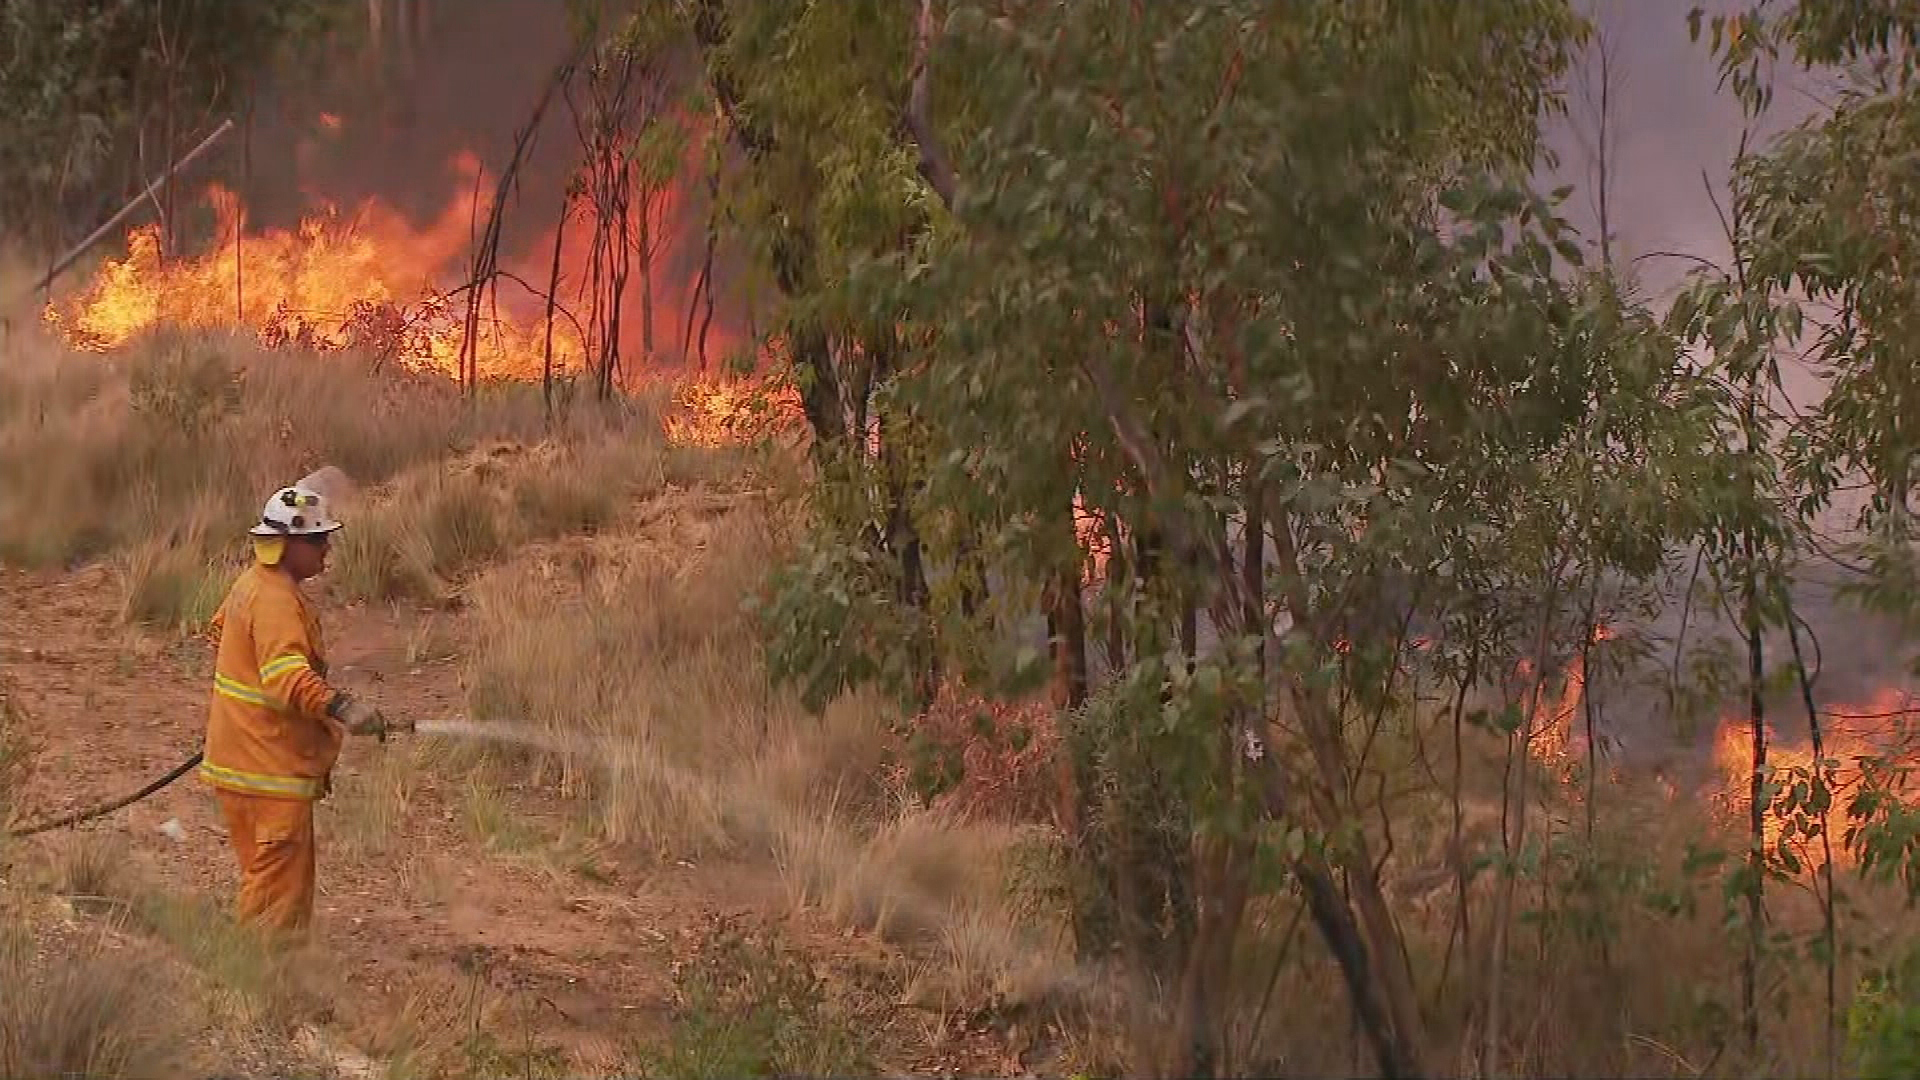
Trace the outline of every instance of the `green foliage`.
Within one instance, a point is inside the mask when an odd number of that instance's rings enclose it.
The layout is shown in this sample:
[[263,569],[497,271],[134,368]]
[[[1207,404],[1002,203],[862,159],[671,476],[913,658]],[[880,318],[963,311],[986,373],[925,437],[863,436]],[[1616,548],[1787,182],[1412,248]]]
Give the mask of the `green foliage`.
[[892,586],[898,573],[867,545],[826,532],[804,535],[786,560],[774,570],[764,596],[749,601],[767,638],[769,669],[776,677],[796,683],[809,707],[817,710],[849,687],[876,682],[903,699],[911,689],[911,667],[905,648],[913,615],[901,609]]
[[1909,948],[1906,955],[1893,963],[1882,966],[1864,976],[1857,987],[1846,1017],[1849,1051],[1861,1080],[1888,1080],[1920,1074],[1920,962],[1920,954]]
[[[139,169],[153,170],[152,147],[174,139],[171,153],[183,153],[198,118],[226,113],[249,93],[254,79],[294,49],[341,27],[357,7],[346,0],[300,0],[264,4],[241,0],[79,0],[55,5],[28,0],[5,0],[0,7],[0,145],[8,147],[0,168],[0,221],[12,231],[53,226],[75,212],[91,220],[146,182]],[[141,156],[142,135],[148,139],[146,161]]]
[[823,981],[798,957],[779,943],[723,922],[697,944],[697,954],[676,966],[677,1016],[667,1044],[642,1055],[649,1075],[677,1078],[855,1075],[873,1069],[862,1035],[829,1001]]
[[[938,3],[925,41],[910,6],[718,0],[686,7],[716,108],[745,155],[727,178],[728,217],[783,294],[777,325],[820,438],[813,536],[777,574],[765,622],[781,672],[818,702],[859,681],[911,684],[929,631],[941,670],[995,694],[1030,692],[1050,653],[1080,804],[1078,925],[1146,923],[1182,962],[1179,887],[1206,888],[1205,874],[1172,854],[1251,834],[1261,889],[1290,887],[1323,858],[1363,890],[1411,805],[1383,793],[1426,760],[1431,691],[1477,697],[1465,737],[1509,755],[1501,798],[1535,801],[1521,776],[1543,719],[1513,670],[1610,678],[1655,647],[1647,637],[1596,643],[1593,625],[1653,616],[1674,584],[1701,610],[1734,599],[1754,632],[1792,625],[1790,582],[1812,520],[1858,471],[1880,492],[1864,516],[1880,536],[1872,598],[1898,609],[1912,455],[1914,294],[1904,269],[1911,187],[1910,15],[1895,5],[1769,5],[1710,23],[1737,93],[1764,108],[1770,57],[1848,66],[1856,85],[1837,112],[1740,163],[1728,222],[1739,265],[1700,273],[1666,312],[1656,312],[1614,267],[1584,268],[1560,201],[1528,188],[1543,116],[1587,27],[1567,4],[1528,0],[1462,5],[1211,0],[1183,5]],[[1679,893],[1659,883],[1650,861],[1561,833],[1550,843],[1503,819],[1495,920],[1506,921],[1520,877],[1543,883],[1540,923],[1606,953],[1635,906],[1691,918],[1696,885],[1717,880],[1733,928],[1766,933],[1750,916],[1766,882],[1822,863],[1840,792],[1832,763],[1777,774],[1762,797],[1782,839],[1757,860],[1694,859]],[[1685,642],[1664,680],[1673,722],[1718,715],[1747,664],[1725,641]],[[1835,382],[1816,422],[1795,425],[1774,412],[1779,349],[1808,339]],[[1913,864],[1904,807],[1889,795],[1850,802],[1853,831],[1881,867]],[[1847,312],[1830,326],[1785,297],[1795,289]],[[1089,533],[1103,541],[1104,575],[1080,591]],[[1786,690],[1795,672],[1777,663],[1755,692]],[[1032,646],[1035,609],[1050,627],[1045,651]],[[1385,933],[1366,944],[1383,957],[1404,947]],[[1109,662],[1076,687],[1093,647]],[[1830,913],[1841,902],[1829,880],[1814,891]],[[921,46],[931,59],[926,86],[913,84]]]
[[1885,760],[1865,759],[1862,763],[1864,779],[1848,800],[1846,811],[1847,826],[1843,837],[1845,849],[1857,855],[1862,873],[1881,880],[1898,880],[1910,898],[1920,898],[1920,810],[1912,806],[1902,797],[1908,785],[1911,766]]

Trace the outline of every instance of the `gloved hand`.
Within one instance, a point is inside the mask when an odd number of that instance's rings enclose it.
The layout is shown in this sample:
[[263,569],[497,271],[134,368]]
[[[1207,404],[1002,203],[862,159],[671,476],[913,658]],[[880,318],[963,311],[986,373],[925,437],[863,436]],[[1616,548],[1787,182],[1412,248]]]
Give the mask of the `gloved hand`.
[[383,713],[376,707],[356,699],[350,699],[339,712],[337,717],[348,733],[361,736],[374,735],[384,740],[389,728],[389,724]]

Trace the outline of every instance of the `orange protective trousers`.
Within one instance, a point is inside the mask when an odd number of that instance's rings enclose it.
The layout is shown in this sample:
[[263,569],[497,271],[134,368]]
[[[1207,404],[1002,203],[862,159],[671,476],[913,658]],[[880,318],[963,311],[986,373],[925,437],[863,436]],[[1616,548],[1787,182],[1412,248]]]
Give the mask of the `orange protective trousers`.
[[240,921],[301,935],[311,921],[315,894],[315,844],[312,801],[251,795],[221,790],[216,791],[242,875],[235,914]]

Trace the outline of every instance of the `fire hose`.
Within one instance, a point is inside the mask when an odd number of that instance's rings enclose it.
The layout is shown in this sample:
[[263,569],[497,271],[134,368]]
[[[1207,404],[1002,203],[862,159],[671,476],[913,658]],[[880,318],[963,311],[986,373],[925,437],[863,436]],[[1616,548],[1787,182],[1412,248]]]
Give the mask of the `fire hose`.
[[197,751],[170,771],[134,793],[104,804],[25,828],[10,830],[7,835],[16,838],[29,836],[86,822],[100,817],[146,798],[166,787],[199,765],[204,753]]
[[[137,791],[115,800],[28,827],[8,830],[5,835],[14,838],[26,837],[93,820],[142,800],[160,791],[197,767],[203,761],[203,751],[197,751],[168,772]],[[389,732],[414,730],[413,725],[402,722],[391,724],[377,733],[377,737],[384,743]]]

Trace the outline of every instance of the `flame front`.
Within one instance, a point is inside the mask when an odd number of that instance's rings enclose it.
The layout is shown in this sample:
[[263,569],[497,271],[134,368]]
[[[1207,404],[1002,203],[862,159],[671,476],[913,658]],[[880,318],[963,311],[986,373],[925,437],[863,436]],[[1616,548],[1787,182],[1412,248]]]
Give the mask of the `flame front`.
[[[1835,706],[1822,713],[1822,751],[1827,763],[1825,772],[1836,809],[1844,805],[1844,795],[1858,786],[1864,778],[1863,763],[1911,752],[1913,736],[1904,719],[1920,712],[1920,706],[1909,692],[1886,687],[1864,704]],[[1714,747],[1714,761],[1721,780],[1721,791],[1716,800],[1729,821],[1743,825],[1750,819],[1753,752],[1751,723],[1746,716],[1730,716],[1723,719]],[[1817,765],[1810,733],[1783,736],[1771,724],[1767,725],[1767,767],[1775,785],[1813,776]],[[1786,830],[1781,795],[1763,817],[1763,838],[1769,849],[1777,848]],[[1855,857],[1835,842],[1835,861],[1850,866]]]
[[[163,259],[161,229],[153,224],[130,231],[125,258],[107,260],[93,280],[69,301],[48,306],[46,318],[72,346],[97,352],[117,348],[144,332],[161,326],[252,331],[266,345],[298,343],[324,350],[365,346],[388,354],[408,367],[457,375],[464,336],[465,301],[437,288],[436,278],[468,245],[476,195],[459,197],[425,228],[417,228],[377,200],[368,200],[349,216],[328,205],[293,228],[247,231],[245,208],[233,192],[214,184],[205,196],[217,217],[217,241],[205,254]],[[545,361],[544,323],[488,311],[476,345],[476,365],[482,378],[537,378]],[[578,337],[568,327],[555,327],[555,369],[576,371],[582,355]],[[471,193],[479,164],[465,157],[456,163]]]
[[[243,332],[269,347],[298,345],[319,351],[363,349],[412,369],[458,378],[467,337],[468,292],[463,287],[483,190],[478,159],[464,154],[453,163],[459,192],[435,219],[420,227],[375,198],[345,214],[329,203],[291,228],[249,229],[244,202],[224,186],[210,185],[203,197],[216,218],[215,241],[200,255],[165,254],[160,226],[137,226],[127,234],[125,257],[106,259],[94,277],[75,294],[47,305],[44,320],[72,347],[98,353],[120,348],[144,333],[162,327]],[[517,259],[502,255],[498,290],[483,303],[472,352],[479,379],[539,379],[550,361],[556,375],[584,372],[590,345],[566,289],[582,287],[591,224],[574,220],[562,236],[562,294],[549,327],[545,297],[527,281],[545,282],[556,236],[553,228]],[[716,444],[749,440],[798,425],[801,414],[791,387],[769,377],[677,379],[668,431],[677,441]],[[679,345],[693,288],[663,273],[675,218],[688,212],[676,187],[661,193],[646,226],[661,242],[642,298],[631,289],[621,301],[658,315],[659,349],[623,339],[619,379],[627,387],[663,377],[657,355]],[[723,356],[747,345],[723,319],[719,326],[703,321],[701,334]],[[652,338],[656,320],[630,317],[617,324]],[[322,116],[322,129],[338,131],[338,118]]]

